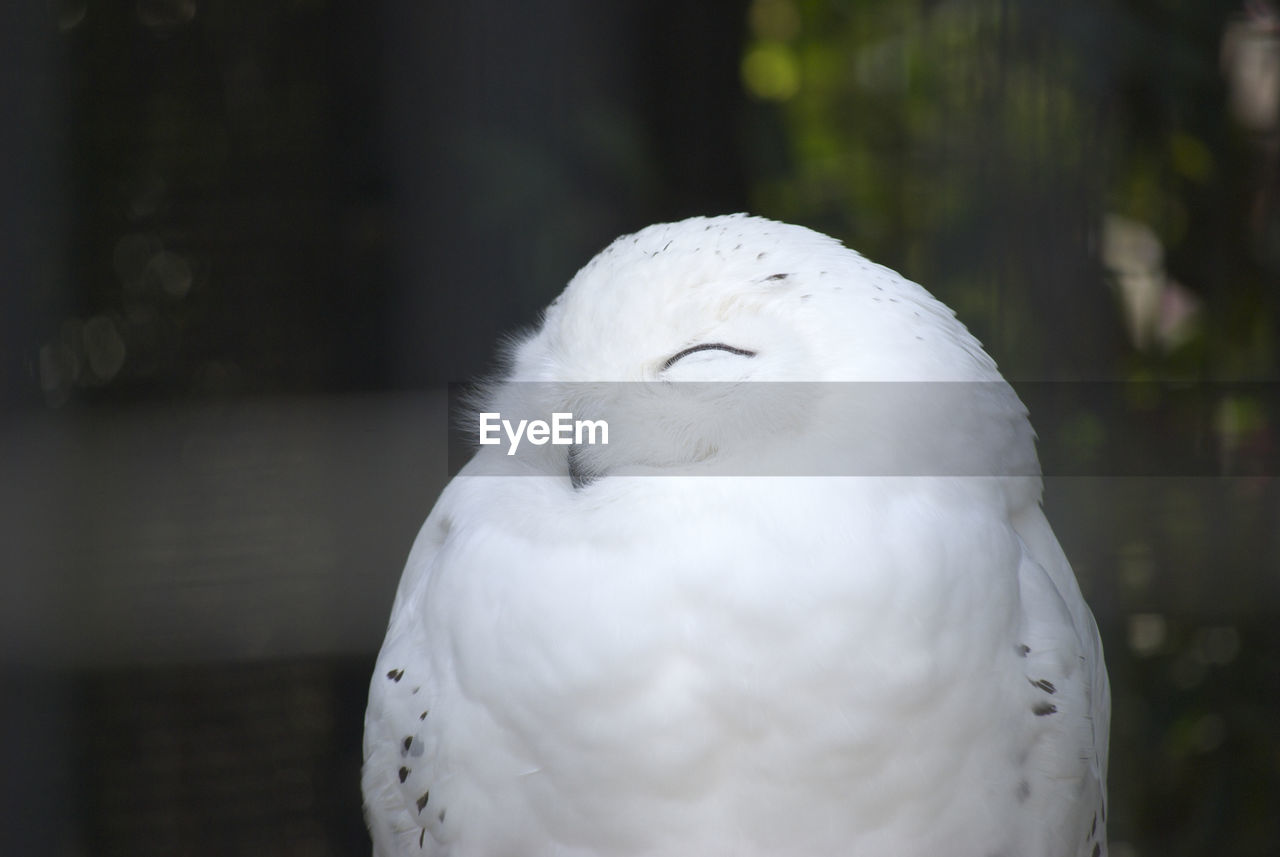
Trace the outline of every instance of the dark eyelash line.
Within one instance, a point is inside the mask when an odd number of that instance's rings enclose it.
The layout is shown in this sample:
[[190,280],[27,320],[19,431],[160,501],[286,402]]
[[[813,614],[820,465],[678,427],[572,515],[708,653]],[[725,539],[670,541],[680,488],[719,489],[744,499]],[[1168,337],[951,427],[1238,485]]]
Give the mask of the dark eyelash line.
[[681,359],[696,352],[710,350],[720,350],[746,357],[755,357],[757,352],[732,346],[722,343],[706,343],[689,347],[668,358],[663,365],[663,372]]

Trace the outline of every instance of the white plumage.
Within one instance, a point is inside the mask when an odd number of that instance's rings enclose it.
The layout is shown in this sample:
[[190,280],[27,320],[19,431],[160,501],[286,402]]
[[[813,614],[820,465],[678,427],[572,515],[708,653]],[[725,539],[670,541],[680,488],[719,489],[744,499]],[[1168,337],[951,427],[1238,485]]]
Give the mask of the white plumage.
[[923,288],[808,229],[737,215],[657,225],[617,240],[577,274],[534,333],[515,346],[508,378],[494,389],[484,410],[607,414],[618,435],[606,446],[537,446],[516,457],[487,445],[444,491],[409,556],[372,683],[365,732],[364,796],[376,854],[440,857],[929,857],[1095,857],[1105,853],[1105,789],[1109,696],[1098,631],[1040,505],[1041,486],[1026,412],[975,339]]

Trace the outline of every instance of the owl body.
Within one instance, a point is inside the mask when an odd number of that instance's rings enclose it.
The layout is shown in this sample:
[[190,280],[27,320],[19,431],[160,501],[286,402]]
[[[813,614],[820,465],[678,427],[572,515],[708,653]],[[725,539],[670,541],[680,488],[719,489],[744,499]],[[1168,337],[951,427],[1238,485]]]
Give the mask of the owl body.
[[1040,506],[1032,436],[1023,408],[976,342],[925,290],[808,230],[735,215],[657,226],[617,241],[574,278],[536,333],[517,346],[509,376],[491,392],[485,408],[580,409],[620,427],[615,441],[595,448],[539,446],[520,457],[486,446],[446,489],[419,535],[402,578],[372,683],[366,722],[364,792],[376,853],[476,857],[674,857],[678,855],[1089,855],[1105,851],[1106,681],[1096,629]]

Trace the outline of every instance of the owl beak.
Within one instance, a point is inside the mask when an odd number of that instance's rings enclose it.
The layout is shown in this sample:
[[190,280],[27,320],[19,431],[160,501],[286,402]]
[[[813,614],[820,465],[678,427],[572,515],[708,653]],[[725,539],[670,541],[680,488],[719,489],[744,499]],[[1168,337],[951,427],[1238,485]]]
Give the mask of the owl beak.
[[576,490],[583,489],[604,475],[604,473],[590,466],[579,445],[570,445],[568,452],[568,470],[572,487]]

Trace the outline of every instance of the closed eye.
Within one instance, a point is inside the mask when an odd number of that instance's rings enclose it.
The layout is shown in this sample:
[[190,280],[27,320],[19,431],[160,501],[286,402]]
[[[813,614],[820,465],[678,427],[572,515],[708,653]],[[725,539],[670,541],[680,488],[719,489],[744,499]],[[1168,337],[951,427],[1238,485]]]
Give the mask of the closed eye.
[[687,348],[673,355],[666,360],[662,367],[663,371],[669,368],[678,361],[694,353],[712,350],[718,350],[746,357],[755,357],[757,352],[732,346],[722,343],[704,343]]

